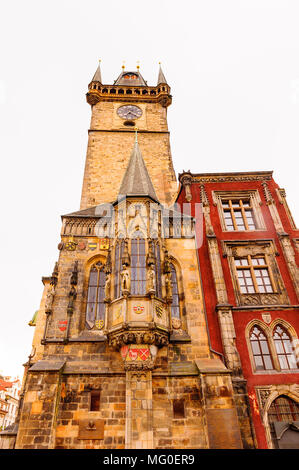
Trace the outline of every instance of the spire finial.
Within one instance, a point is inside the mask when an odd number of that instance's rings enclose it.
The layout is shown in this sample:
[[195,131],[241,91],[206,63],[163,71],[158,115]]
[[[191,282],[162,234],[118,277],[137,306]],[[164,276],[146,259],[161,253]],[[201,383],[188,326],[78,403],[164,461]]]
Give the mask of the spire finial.
[[122,68],[124,72],[125,66],[125,61],[123,61]]
[[139,128],[135,127],[135,143],[138,143],[138,129]]
[[160,61],[159,63],[159,71],[157,85],[161,84],[162,83],[167,84],[167,82],[162,70],[161,63]]
[[139,71],[140,65],[139,66],[140,62],[138,59],[137,64],[137,68],[136,66],[137,70],[138,71]]

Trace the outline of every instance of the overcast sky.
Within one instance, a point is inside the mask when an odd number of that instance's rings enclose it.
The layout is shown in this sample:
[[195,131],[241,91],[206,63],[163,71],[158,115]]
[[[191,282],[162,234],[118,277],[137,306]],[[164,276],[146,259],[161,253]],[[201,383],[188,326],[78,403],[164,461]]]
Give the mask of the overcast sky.
[[84,100],[87,87],[101,58],[103,82],[111,84],[119,74],[124,60],[127,70],[134,70],[139,59],[141,73],[149,85],[156,85],[159,60],[173,94],[173,104],[168,110],[168,117],[174,166],[177,173],[189,169],[194,173],[263,170],[274,170],[274,178],[286,191],[289,204],[298,224],[299,216],[296,201],[298,183],[299,125],[299,1],[277,0],[200,0],[102,1],[39,1],[2,1],[0,36],[0,110],[1,192],[1,258],[0,371],[12,375],[23,374],[22,365],[30,354],[33,329],[27,324],[39,306],[42,290],[41,277],[50,275],[58,255],[57,247],[61,225],[60,215],[79,209],[91,107]]

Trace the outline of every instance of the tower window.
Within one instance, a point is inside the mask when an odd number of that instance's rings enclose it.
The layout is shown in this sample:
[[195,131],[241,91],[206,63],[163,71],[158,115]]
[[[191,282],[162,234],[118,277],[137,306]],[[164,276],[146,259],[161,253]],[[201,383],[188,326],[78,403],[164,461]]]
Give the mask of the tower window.
[[121,262],[122,257],[123,253],[123,248],[124,244],[123,240],[117,242],[115,249],[115,254],[114,275],[114,297],[118,299],[121,295],[121,290],[120,273],[122,269]]
[[172,318],[180,318],[180,311],[179,300],[178,287],[177,276],[175,268],[172,263],[170,266],[171,268],[171,273],[172,291],[172,295],[171,314]]
[[156,279],[156,296],[160,298],[162,298],[162,289],[161,270],[161,265],[160,250],[160,246],[158,242],[156,242],[153,244],[156,263],[155,267]]
[[90,411],[99,411],[100,409],[100,391],[92,391],[90,394]]
[[92,267],[90,272],[89,281],[87,301],[86,312],[86,327],[89,329],[93,328],[96,325],[99,329],[103,328],[104,324],[105,309],[104,298],[104,292],[106,277],[102,264],[99,263]]
[[185,417],[185,407],[184,400],[182,399],[174,399],[173,402],[173,418],[176,419],[184,419]]
[[138,231],[134,232],[134,237],[131,241],[131,295],[145,295],[146,291],[146,265],[145,242],[142,232]]

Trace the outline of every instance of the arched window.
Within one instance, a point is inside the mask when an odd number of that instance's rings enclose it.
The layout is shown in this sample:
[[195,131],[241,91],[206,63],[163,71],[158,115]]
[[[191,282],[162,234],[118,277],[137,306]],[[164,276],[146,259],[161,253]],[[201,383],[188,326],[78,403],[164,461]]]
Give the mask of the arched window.
[[115,252],[114,274],[114,298],[119,298],[121,295],[121,286],[120,273],[122,269],[121,263],[123,252],[124,242],[125,241],[121,240],[116,243]]
[[86,313],[86,328],[91,329],[95,326],[100,329],[104,327],[105,307],[104,301],[105,291],[105,286],[106,276],[103,265],[100,263],[95,264],[90,271],[87,300]]
[[250,336],[250,341],[254,360],[255,364],[256,370],[266,370],[273,369],[273,365],[271,355],[270,353],[267,339],[264,333],[258,326],[254,326],[251,331]]
[[273,338],[279,362],[281,369],[292,369],[297,368],[297,363],[295,355],[293,350],[291,338],[286,330],[281,325],[277,325],[274,330],[273,334]]
[[177,276],[175,268],[173,264],[170,264],[171,271],[172,291],[171,317],[174,318],[180,318],[180,311],[179,300],[178,287]]
[[[295,421],[299,421],[299,404],[287,396],[285,395],[281,395],[274,400],[271,405],[268,411],[268,418],[270,429],[272,441],[275,448],[279,448],[277,437],[277,434],[275,430],[275,422],[285,422],[289,423]],[[287,446],[283,448],[288,448]],[[293,446],[289,448],[294,448]]]
[[160,250],[160,246],[158,242],[154,242],[153,245],[154,249],[154,253],[156,261],[155,269],[156,279],[156,296],[160,298],[162,298],[162,290],[161,271],[161,263]]
[[145,242],[142,232],[138,230],[135,232],[131,241],[131,295],[146,295],[146,265]]

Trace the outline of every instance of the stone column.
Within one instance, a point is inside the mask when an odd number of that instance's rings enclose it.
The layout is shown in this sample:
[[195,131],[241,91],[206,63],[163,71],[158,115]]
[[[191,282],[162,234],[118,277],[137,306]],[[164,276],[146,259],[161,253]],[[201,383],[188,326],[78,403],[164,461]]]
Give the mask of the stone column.
[[126,449],[153,449],[153,420],[152,397],[152,374],[151,370],[141,371],[135,371],[127,370],[126,375],[126,435],[125,439]]

